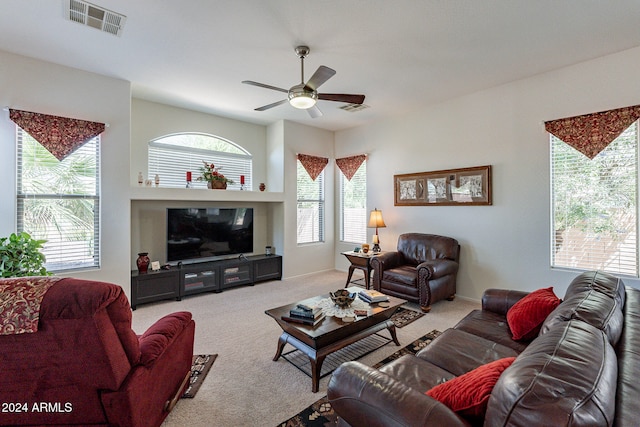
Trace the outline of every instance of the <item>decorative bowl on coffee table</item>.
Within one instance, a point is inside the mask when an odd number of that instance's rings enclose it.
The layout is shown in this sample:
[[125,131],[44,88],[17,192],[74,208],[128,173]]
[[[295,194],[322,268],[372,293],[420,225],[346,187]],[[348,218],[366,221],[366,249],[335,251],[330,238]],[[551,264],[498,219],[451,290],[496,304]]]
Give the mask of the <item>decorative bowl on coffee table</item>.
[[349,307],[356,297],[356,293],[350,292],[346,289],[340,289],[336,291],[329,293],[331,300],[337,305],[341,308],[345,308]]

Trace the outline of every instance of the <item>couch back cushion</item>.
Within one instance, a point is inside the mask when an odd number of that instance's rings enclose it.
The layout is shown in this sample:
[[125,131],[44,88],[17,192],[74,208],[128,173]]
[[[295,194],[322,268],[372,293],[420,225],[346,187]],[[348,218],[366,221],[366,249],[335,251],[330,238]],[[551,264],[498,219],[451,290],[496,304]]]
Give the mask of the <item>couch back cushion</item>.
[[542,326],[540,333],[544,334],[558,324],[571,320],[581,320],[605,332],[611,344],[615,346],[621,335],[624,321],[622,309],[625,301],[625,286],[621,279],[603,272],[590,271],[581,274],[572,281],[567,290],[564,300],[546,319]]
[[417,265],[425,261],[439,259],[449,259],[454,261],[458,261],[459,251],[459,246],[458,241],[452,238],[448,237],[429,234],[415,233],[406,233],[399,236],[398,240],[397,251],[402,254],[406,263],[413,265]]
[[566,426],[590,426],[613,425],[616,401],[617,365],[616,355],[604,332],[582,321],[571,320],[558,325],[551,330],[535,339],[516,359],[510,367],[504,371],[493,390],[487,408],[485,426],[525,425]]
[[638,379],[638,372],[640,365],[640,321],[640,289],[627,287],[624,310],[625,318],[625,323],[622,334],[616,349],[618,357],[618,386],[616,392],[616,420],[615,425],[619,427],[638,426],[638,414],[640,414],[640,385]]

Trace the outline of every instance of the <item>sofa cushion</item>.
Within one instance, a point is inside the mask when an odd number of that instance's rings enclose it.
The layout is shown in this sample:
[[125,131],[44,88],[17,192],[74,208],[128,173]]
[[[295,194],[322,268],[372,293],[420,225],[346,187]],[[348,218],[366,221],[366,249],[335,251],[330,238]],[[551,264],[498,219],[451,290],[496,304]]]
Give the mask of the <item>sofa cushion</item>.
[[402,284],[408,286],[417,287],[417,275],[416,268],[408,265],[404,265],[397,268],[390,269],[384,271],[383,279],[386,281],[390,281]]
[[514,340],[523,340],[528,341],[534,339],[538,334],[543,323],[547,317],[561,302],[556,296],[553,291],[553,287],[550,287],[537,290],[524,297],[513,305],[507,313],[507,321]]
[[541,328],[541,333],[547,332],[557,324],[573,319],[584,321],[605,332],[611,344],[615,346],[619,339],[622,332],[624,320],[622,310],[625,299],[625,288],[621,279],[606,273],[589,271],[581,274],[572,281],[567,290],[563,303],[556,308],[546,319]]
[[505,371],[494,388],[489,400],[485,420],[485,426],[525,425],[556,426],[612,426],[615,413],[615,399],[617,376],[617,363],[615,351],[602,331],[584,322],[573,320],[558,325],[546,333],[536,338],[517,358],[509,369]]
[[413,233],[405,233],[398,237],[397,249],[403,256],[404,262],[415,266],[427,260],[444,259],[458,260],[459,252],[459,246],[457,240],[448,237],[429,234]]
[[519,352],[513,349],[461,330],[453,329],[448,329],[439,336],[429,345],[416,354],[417,357],[450,372],[456,376],[462,375],[480,366],[499,359],[507,357],[517,356]]
[[378,369],[382,372],[416,390],[422,392],[451,379],[456,377],[448,371],[432,364],[413,355],[405,355],[386,364]]
[[509,357],[507,358],[499,359],[479,367],[467,373],[452,379],[442,384],[436,386],[426,392],[426,394],[440,401],[454,411],[466,417],[477,418],[483,418],[486,411],[487,403],[491,393],[495,385],[503,371],[510,366],[516,357]]
[[528,342],[517,341],[513,340],[511,332],[506,321],[505,315],[485,310],[473,310],[462,319],[455,327],[455,329],[464,331],[469,333],[508,347],[514,350],[518,353],[522,352],[527,346]]

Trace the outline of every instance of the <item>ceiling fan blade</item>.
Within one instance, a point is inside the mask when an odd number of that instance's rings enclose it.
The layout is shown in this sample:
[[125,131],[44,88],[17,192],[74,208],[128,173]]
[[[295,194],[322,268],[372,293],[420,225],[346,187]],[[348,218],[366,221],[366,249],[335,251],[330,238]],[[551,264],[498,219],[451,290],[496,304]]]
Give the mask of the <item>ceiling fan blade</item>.
[[243,84],[247,84],[264,88],[269,89],[270,89],[286,93],[288,93],[288,90],[281,88],[261,83],[252,81],[244,80],[246,81],[242,81]]
[[255,108],[255,111],[264,111],[269,109],[280,105],[288,102],[288,99],[283,99],[285,100],[278,101],[274,103],[270,104],[257,108]]
[[328,67],[321,65],[312,76],[304,87],[312,90],[316,90],[331,77],[336,74],[336,71]]
[[319,108],[316,106],[318,105],[314,105],[306,110],[311,118],[317,118],[323,116],[323,114]]
[[362,104],[364,101],[366,95],[342,94],[336,94],[318,93],[318,99],[323,100],[331,101],[344,102],[352,104]]

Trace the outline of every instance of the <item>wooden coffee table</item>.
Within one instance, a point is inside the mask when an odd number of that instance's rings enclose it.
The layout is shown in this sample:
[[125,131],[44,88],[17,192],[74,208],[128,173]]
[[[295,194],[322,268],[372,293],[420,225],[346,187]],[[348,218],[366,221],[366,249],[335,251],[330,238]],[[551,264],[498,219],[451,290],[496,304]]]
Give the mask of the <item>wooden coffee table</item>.
[[[323,362],[328,355],[377,332],[387,329],[394,343],[399,346],[394,323],[390,319],[397,308],[408,301],[390,296],[387,307],[381,307],[377,304],[371,304],[368,316],[358,316],[354,322],[345,322],[338,318],[328,316],[314,327],[302,324],[284,321],[281,317],[289,315],[289,310],[300,303],[314,305],[323,299],[330,297],[326,294],[264,311],[279,324],[283,331],[278,341],[276,354],[272,360],[276,361],[280,358],[286,343],[301,351],[308,357],[311,365],[312,392],[318,391],[321,370]],[[352,287],[348,289],[352,292],[359,292],[362,288]]]

